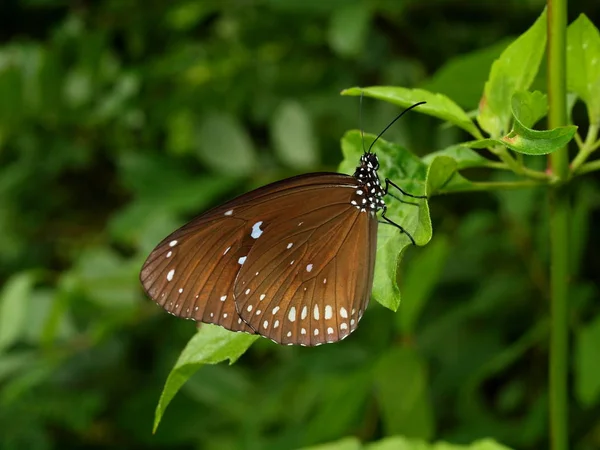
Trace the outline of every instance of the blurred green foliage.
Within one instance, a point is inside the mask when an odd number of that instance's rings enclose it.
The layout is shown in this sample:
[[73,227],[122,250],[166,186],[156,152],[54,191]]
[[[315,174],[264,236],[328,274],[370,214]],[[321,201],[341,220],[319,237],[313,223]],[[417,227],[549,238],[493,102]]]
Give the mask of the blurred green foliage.
[[[373,302],[356,332],[344,342],[312,349],[280,347],[259,338],[235,365],[205,366],[191,377],[170,404],[155,435],[151,435],[154,413],[165,380],[195,328],[194,324],[170,317],[143,296],[137,277],[143,259],[160,239],[195,214],[220,201],[273,180],[310,170],[335,170],[342,157],[339,141],[347,130],[358,127],[358,100],[338,93],[351,86],[392,85],[419,87],[446,94],[467,111],[476,110],[492,61],[541,14],[543,0],[487,2],[446,0],[330,0],[214,0],[64,2],[59,0],[7,0],[0,5],[0,449],[129,448],[277,449],[316,445],[351,435],[365,442],[402,434],[370,445],[374,448],[430,448],[424,442],[441,440],[475,449],[499,449],[485,437],[519,449],[547,448],[548,230],[542,190],[535,190],[434,198],[430,205],[436,233],[429,246],[407,250],[398,279],[404,297],[396,315]],[[597,211],[600,201],[597,177],[590,176],[573,185],[571,322],[573,338],[571,420],[573,449],[600,448],[600,321]],[[447,147],[465,136],[422,115],[408,114],[385,135],[420,155]],[[364,100],[363,129],[378,133],[399,109],[386,103]],[[572,20],[582,11],[598,26],[600,5],[571,0]],[[359,441],[348,437],[331,448],[361,448]],[[471,170],[474,179],[488,176],[485,167]],[[585,117],[584,107],[576,104],[573,117]],[[586,91],[579,94],[592,102],[598,99]],[[455,448],[440,442],[431,448]]]

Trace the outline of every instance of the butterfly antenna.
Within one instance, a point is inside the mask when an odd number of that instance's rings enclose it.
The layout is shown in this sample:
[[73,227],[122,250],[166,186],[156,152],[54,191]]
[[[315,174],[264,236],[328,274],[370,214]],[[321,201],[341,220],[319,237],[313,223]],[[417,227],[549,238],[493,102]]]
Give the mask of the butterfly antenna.
[[364,130],[362,124],[362,111],[363,97],[364,95],[362,91],[361,91],[359,103],[359,125],[361,136],[363,151],[365,153],[367,153],[365,146],[364,134]]
[[[381,136],[399,119],[406,113],[411,110],[417,107],[418,106],[426,103],[427,102],[423,101],[414,104],[408,107],[403,111],[395,118],[379,133],[375,139],[371,144],[369,147],[368,152],[370,153],[371,150],[374,145]],[[363,148],[364,146],[364,138],[363,140]],[[361,94],[361,101],[362,99],[362,92]]]

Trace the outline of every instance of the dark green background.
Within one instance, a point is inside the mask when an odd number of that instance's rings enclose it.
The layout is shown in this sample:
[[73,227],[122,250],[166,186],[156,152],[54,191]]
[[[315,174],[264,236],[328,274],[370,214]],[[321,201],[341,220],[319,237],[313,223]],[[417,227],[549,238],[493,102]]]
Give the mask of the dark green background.
[[[162,237],[207,207],[268,182],[312,170],[335,170],[341,158],[339,140],[346,130],[358,127],[358,99],[338,95],[344,87],[376,85],[422,87],[445,93],[468,111],[476,109],[491,62],[511,39],[526,30],[540,14],[544,1],[372,0],[284,0],[116,1],[3,0],[0,4],[0,278],[0,430],[0,449],[125,448],[279,449],[321,443],[354,434],[365,442],[396,434],[465,444],[487,435],[517,449],[547,449],[547,330],[548,293],[546,212],[543,191],[451,196],[431,200],[434,240],[424,248],[409,248],[399,273],[404,298],[397,315],[373,303],[356,333],[342,343],[312,349],[280,347],[261,339],[236,364],[205,367],[190,380],[168,408],[156,435],[151,434],[154,410],[164,382],[181,349],[194,332],[194,324],[170,317],[143,295],[137,276],[145,256]],[[600,348],[598,204],[598,177],[574,184],[573,242],[571,422],[573,449],[600,448],[600,388],[592,375],[600,373],[600,351],[589,357],[589,348]],[[386,139],[402,143],[421,156],[465,137],[432,119],[411,112],[386,134]],[[393,106],[365,99],[362,113],[364,130],[376,133],[399,111]],[[582,11],[598,26],[600,5],[584,0],[570,2],[571,21]],[[473,172],[472,178],[486,178],[487,172]],[[460,77],[451,67],[463,63]],[[574,116],[586,117],[579,104]]]

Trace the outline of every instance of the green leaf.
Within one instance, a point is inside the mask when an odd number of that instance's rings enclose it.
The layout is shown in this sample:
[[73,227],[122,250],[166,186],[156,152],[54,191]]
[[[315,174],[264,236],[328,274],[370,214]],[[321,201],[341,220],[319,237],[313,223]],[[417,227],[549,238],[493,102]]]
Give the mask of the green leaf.
[[600,125],[600,34],[597,27],[582,13],[568,28],[567,35],[567,82],[569,90],[573,91],[584,101],[587,106],[590,124]]
[[536,76],[544,52],[546,39],[546,12],[545,10],[532,26],[512,43],[506,49],[492,65],[489,78],[484,89],[484,94],[479,105],[479,113],[477,119],[479,125],[493,137],[497,138],[509,129],[511,116],[511,98],[516,91],[528,89]]
[[514,127],[512,131],[500,139],[484,139],[466,142],[462,144],[467,147],[480,149],[493,147],[499,145],[504,146],[518,153],[533,155],[543,155],[551,153],[563,147],[572,140],[577,130],[577,126],[568,126],[558,127],[551,130],[538,131],[523,126],[515,116],[514,121]]
[[598,357],[598,350],[600,343],[600,315],[597,315],[592,321],[578,330],[576,335],[575,358],[575,393],[580,403],[585,407],[589,407],[595,404],[600,398],[600,360]]
[[482,93],[492,64],[500,55],[511,41],[505,39],[500,42],[485,48],[479,49],[450,59],[428,80],[420,87],[424,89],[446,95],[451,98],[464,108],[473,109],[477,106]]
[[409,437],[427,439],[431,438],[434,432],[434,419],[428,392],[428,379],[426,367],[423,360],[414,350],[407,348],[395,348],[384,355],[375,367],[374,380],[376,397],[380,407],[385,435],[399,434]]
[[420,314],[434,289],[442,273],[450,248],[448,240],[444,234],[439,237],[434,239],[416,255],[411,260],[411,264],[407,266],[402,279],[402,288],[403,300],[401,308],[396,316],[398,325],[400,330],[403,334],[410,335],[414,333]]
[[385,438],[377,442],[372,443],[364,447],[369,450],[431,450],[431,445],[420,439],[411,439],[401,436],[395,436],[391,437]]
[[458,164],[453,158],[443,155],[435,157],[431,162],[428,168],[427,179],[427,190],[428,196],[441,192],[447,193],[452,191],[459,192],[473,189],[473,183],[468,180],[458,173]]
[[[378,230],[377,254],[372,297],[384,306],[395,311],[400,303],[400,294],[396,279],[398,265],[401,260],[402,252],[411,242],[407,236],[391,225],[380,224]],[[380,138],[374,145],[373,151],[377,153],[380,164],[380,173],[393,181],[405,191],[414,195],[424,195],[427,167],[416,157],[403,147],[388,142]],[[400,196],[403,202],[387,196],[386,203],[388,209],[387,216],[406,230],[413,238],[418,245],[425,245],[431,239],[432,231],[428,204],[426,200],[403,197],[401,193],[397,192],[393,195]],[[344,158],[338,170],[343,173],[353,173],[363,152],[361,133],[357,131],[349,131],[342,139],[342,150]],[[367,148],[376,137],[367,133],[364,137]]]
[[364,88],[354,87],[342,91],[342,95],[347,95],[358,96],[362,93],[366,96],[386,101],[404,108],[411,106],[418,102],[425,101],[426,103],[417,107],[414,111],[430,115],[449,122],[465,130],[475,137],[481,137],[480,132],[464,110],[453,101],[444,95],[434,93],[421,89],[412,89],[397,87],[376,86]]
[[334,8],[331,17],[331,21],[329,25],[328,40],[330,47],[337,53],[342,56],[350,57],[359,55],[363,52],[365,40],[369,31],[369,26],[371,18],[371,11],[367,3],[360,1],[356,1],[338,8]]
[[216,364],[228,359],[231,365],[246,351],[259,336],[245,333],[235,333],[218,326],[209,324],[202,324],[198,331],[187,344],[167,379],[155,412],[155,417],[153,430],[155,433],[167,406],[184,383],[200,368],[205,364]]
[[302,450],[359,450],[363,448],[360,441],[355,437],[347,437],[337,441],[324,444],[307,447],[302,447]]
[[29,272],[23,272],[12,276],[5,284],[0,294],[0,354],[18,340],[25,331],[27,320],[27,313],[30,307],[29,301],[35,280],[33,273]]
[[547,114],[548,107],[547,96],[539,91],[530,92],[528,91],[517,91],[513,96],[511,102],[513,115],[526,127],[531,127]]
[[216,171],[232,175],[246,175],[252,172],[256,165],[256,156],[252,142],[246,131],[235,117],[219,113],[213,113],[206,116],[199,125],[197,133],[197,155],[202,161]]
[[439,156],[446,156],[454,159],[457,165],[457,169],[459,170],[467,168],[484,167],[496,167],[499,162],[492,161],[480,155],[471,149],[460,144],[445,148],[445,149],[437,151],[428,154],[422,158],[422,161],[429,166],[433,161],[433,160]]
[[283,162],[292,167],[297,168],[307,168],[316,166],[318,158],[318,150],[313,128],[309,115],[302,105],[295,101],[283,101],[273,114],[271,125],[271,135],[275,151]]

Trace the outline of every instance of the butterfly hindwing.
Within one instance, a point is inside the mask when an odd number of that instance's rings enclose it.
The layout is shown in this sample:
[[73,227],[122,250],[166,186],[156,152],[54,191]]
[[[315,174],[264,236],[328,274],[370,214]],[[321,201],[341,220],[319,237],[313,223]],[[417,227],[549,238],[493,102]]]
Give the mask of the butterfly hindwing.
[[238,314],[258,333],[282,344],[316,345],[341,340],[354,330],[368,303],[373,280],[374,256],[377,222],[374,214],[348,205],[354,197],[354,189],[338,189],[333,193],[329,192],[326,205],[322,205],[317,197],[323,193],[314,191],[314,198],[304,192],[305,206],[297,209],[286,216],[286,220],[267,223],[262,234],[251,248],[247,258],[234,283],[234,292]]

